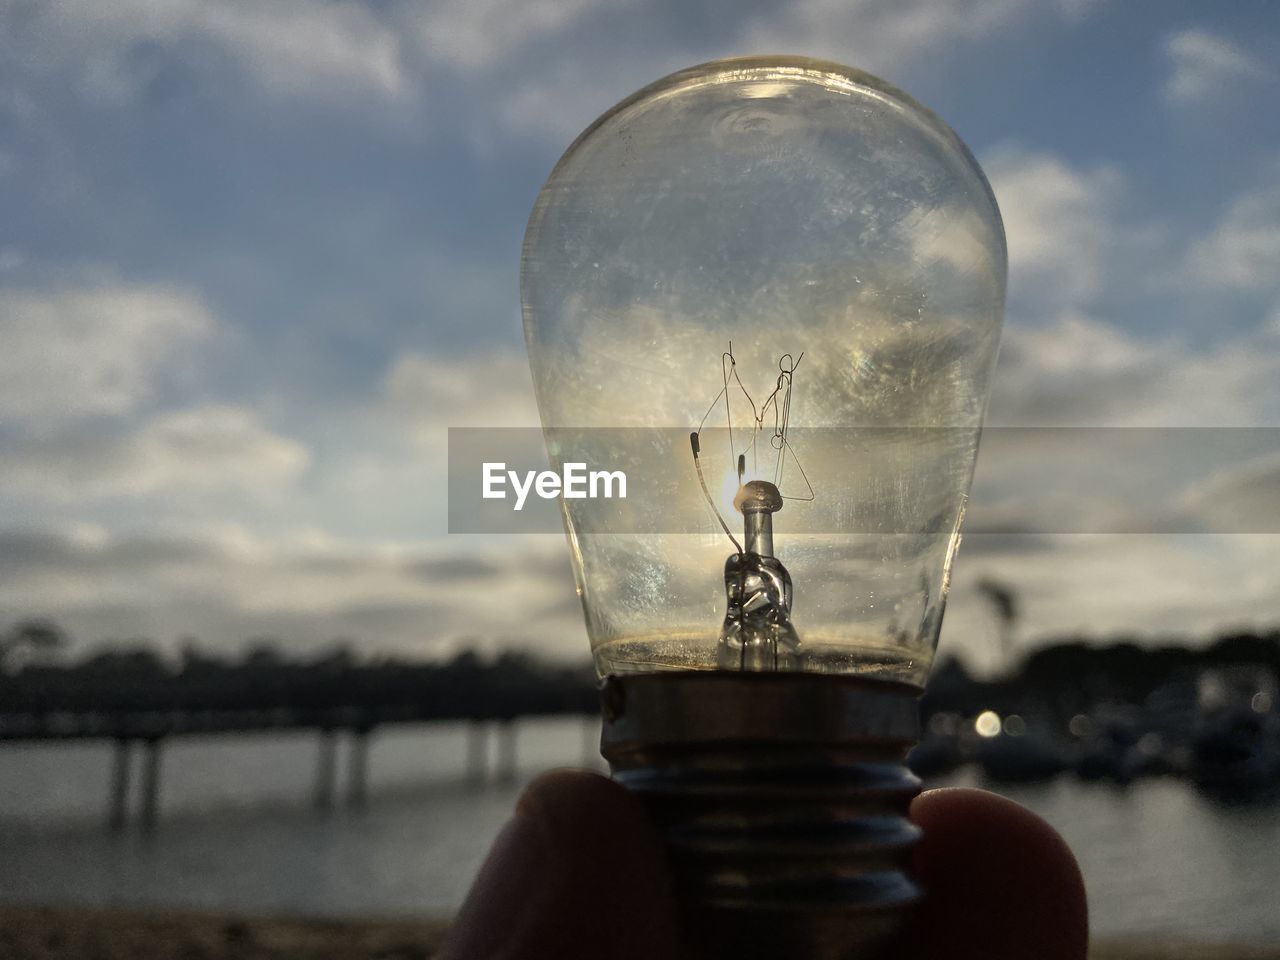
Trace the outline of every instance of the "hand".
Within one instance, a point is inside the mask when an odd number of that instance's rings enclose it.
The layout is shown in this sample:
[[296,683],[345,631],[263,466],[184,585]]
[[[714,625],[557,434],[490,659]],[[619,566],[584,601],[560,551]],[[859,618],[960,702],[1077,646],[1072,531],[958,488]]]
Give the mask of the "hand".
[[[442,957],[451,960],[659,960],[687,956],[661,841],[638,800],[612,781],[586,772],[554,772],[533,783],[518,802],[516,814],[498,838],[478,876],[443,949]],[[911,817],[924,831],[914,857],[916,871],[928,893],[910,924],[909,941],[894,957],[910,960],[1085,960],[1087,949],[1086,895],[1075,859],[1059,835],[1040,818],[1011,801],[979,790],[945,789],[923,793],[911,806]]]

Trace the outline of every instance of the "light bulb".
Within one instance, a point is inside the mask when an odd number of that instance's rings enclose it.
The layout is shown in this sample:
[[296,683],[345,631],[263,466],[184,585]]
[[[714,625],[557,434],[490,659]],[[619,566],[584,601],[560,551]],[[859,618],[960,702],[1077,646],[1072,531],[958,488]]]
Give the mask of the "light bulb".
[[526,232],[522,272],[524,323],[534,383],[552,466],[574,461],[629,473],[627,500],[563,499],[563,516],[605,707],[604,751],[617,779],[644,796],[667,835],[692,918],[717,948],[737,955],[858,956],[890,937],[919,891],[903,865],[915,834],[904,813],[919,785],[901,763],[917,733],[917,699],[933,657],[976,452],[1003,311],[1006,259],[1000,215],[982,171],[951,129],[909,97],[868,74],[797,57],[718,61],[676,73],[629,97],[592,124],[563,155],[539,195]]

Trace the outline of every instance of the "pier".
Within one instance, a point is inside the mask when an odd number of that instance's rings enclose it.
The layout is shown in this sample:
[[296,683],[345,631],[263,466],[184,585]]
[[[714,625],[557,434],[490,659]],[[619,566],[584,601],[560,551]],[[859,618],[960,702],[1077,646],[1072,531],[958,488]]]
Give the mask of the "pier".
[[[310,796],[312,808],[323,813],[337,808],[362,809],[368,802],[371,745],[379,728],[410,723],[437,722],[406,717],[402,711],[395,716],[377,718],[351,713],[341,716],[196,716],[175,714],[159,718],[68,716],[53,718],[17,717],[0,713],[0,746],[5,742],[100,740],[111,745],[112,757],[107,786],[106,821],[111,830],[122,830],[134,823],[144,831],[154,828],[161,812],[164,747],[176,738],[214,734],[235,736],[296,730],[314,730],[316,735],[315,764]],[[466,779],[472,783],[511,783],[518,775],[519,716],[494,719],[469,719],[466,724]],[[588,759],[596,727],[594,714],[570,712],[538,716],[582,716],[583,725],[583,758]]]
[[314,731],[316,746],[309,801],[315,810],[358,809],[368,803],[370,759],[378,731],[404,725],[446,723],[465,724],[465,777],[472,782],[510,782],[518,777],[520,721],[533,717],[580,716],[591,729],[598,711],[594,682],[580,671],[507,661],[488,666],[462,657],[450,665],[344,665],[337,668],[275,664],[163,675],[87,677],[75,670],[28,670],[16,676],[0,676],[0,744],[25,742],[100,741],[112,751],[105,801],[106,822],[114,829],[155,827],[162,810],[165,750],[177,739],[201,736],[242,736],[293,731]]

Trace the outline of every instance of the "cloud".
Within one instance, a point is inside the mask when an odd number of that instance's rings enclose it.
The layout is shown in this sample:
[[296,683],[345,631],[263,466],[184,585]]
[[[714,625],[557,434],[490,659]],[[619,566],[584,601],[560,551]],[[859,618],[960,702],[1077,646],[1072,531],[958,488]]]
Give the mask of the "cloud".
[[1118,173],[1104,166],[1084,171],[1073,168],[1055,155],[1008,146],[993,150],[983,163],[1000,207],[1008,241],[1010,268],[1010,298],[1015,304],[1032,299],[1040,308],[1086,304],[1097,297],[1103,286],[1105,271],[1118,231],[1111,209],[1123,183]]
[[978,528],[970,521],[966,521],[962,540],[961,553],[965,559],[990,556],[1003,556],[1041,552],[1051,550],[1053,545],[1053,536],[1030,530],[1021,530],[1012,528],[996,532]]
[[[1258,330],[1198,343],[1170,332],[1134,333],[1120,319],[1133,311],[1133,297],[1159,296],[1176,287],[1268,291],[1280,284],[1273,265],[1280,262],[1280,192],[1269,187],[1238,197],[1215,228],[1187,248],[1175,244],[1167,228],[1124,220],[1118,212],[1125,193],[1125,180],[1111,167],[1078,168],[1053,155],[1007,146],[994,149],[984,161],[1005,222],[1010,261],[1010,303],[988,422],[999,424],[1150,426],[1245,426],[1280,422],[1280,390],[1274,336],[1265,322]],[[1135,278],[1161,278],[1157,285]]]
[[311,459],[305,446],[267,430],[250,410],[230,405],[209,405],[161,413],[137,425],[111,427],[80,425],[50,432],[35,432],[9,443],[0,467],[0,490],[39,501],[81,503],[87,500],[114,498],[134,499],[164,494],[180,498],[196,498],[229,491],[251,499],[278,494],[295,483]]
[[488,67],[503,57],[543,36],[562,29],[603,6],[602,0],[468,0],[464,2],[431,4],[416,19],[423,46],[432,59],[469,70]]
[[302,0],[280,0],[265,4],[247,0],[221,0],[215,4],[198,0],[113,0],[109,4],[90,0],[59,0],[38,6],[30,25],[18,35],[24,43],[23,58],[29,65],[74,65],[81,73],[86,92],[109,101],[128,101],[154,74],[154,66],[144,54],[147,44],[161,44],[169,50],[181,44],[204,43],[237,59],[270,93],[309,94],[317,83],[353,87],[386,95],[399,95],[406,87],[400,40],[394,24],[381,19],[365,4],[343,0],[318,4]]
[[447,582],[459,580],[482,580],[486,578],[496,578],[504,572],[503,568],[493,560],[478,556],[435,556],[412,562],[408,567],[409,572],[427,582]]
[[[648,32],[649,23],[619,22],[551,70],[543,69],[523,76],[500,108],[506,127],[521,133],[537,132],[567,142],[605,109],[650,81],[691,64],[752,51],[802,53],[901,78],[910,69],[935,54],[996,36],[1045,8],[1031,0],[794,0],[731,13],[744,19],[736,31],[729,21],[710,38],[695,31],[668,29],[660,37]],[[1078,19],[1094,5],[1092,0],[1057,0],[1047,8],[1066,18]],[[570,6],[578,10],[587,0],[580,0]]]
[[539,134],[567,144],[615,102],[645,82],[674,71],[680,64],[673,64],[651,70],[626,64],[619,65],[622,76],[601,84],[592,84],[589,79],[592,69],[579,63],[567,63],[558,66],[548,75],[521,85],[505,97],[499,108],[499,121],[509,130],[520,135]]
[[1185,273],[1200,283],[1213,288],[1224,288],[1247,292],[1273,290],[1280,285],[1280,189],[1268,187],[1238,197],[1211,231],[1190,246],[1185,259]]
[[601,0],[444,0],[422,4],[410,0],[370,3],[359,0],[274,0],[268,4],[249,0],[111,0],[55,0],[13,13],[0,3],[0,50],[32,76],[70,75],[79,93],[93,102],[117,107],[132,104],[156,88],[219,67],[224,60],[272,96],[324,98],[335,94],[401,100],[426,93],[426,80],[435,68],[450,71],[468,80],[502,80],[515,69],[526,87],[532,71],[516,56],[542,39],[564,33],[605,5]]
[[903,63],[945,45],[982,39],[1009,25],[1033,5],[1022,0],[864,0],[796,0],[749,22],[742,41],[748,49],[804,50],[811,55],[859,65],[872,70],[901,71]]
[[1183,104],[1199,103],[1228,94],[1238,83],[1273,80],[1276,72],[1232,41],[1201,29],[1191,28],[1172,34],[1165,40],[1164,51],[1171,64],[1171,70],[1164,87],[1165,96],[1174,103]]
[[275,636],[289,650],[302,654],[337,637],[352,637],[358,654],[400,652],[421,656],[443,653],[470,637],[490,646],[537,646],[551,655],[585,661],[587,651],[580,610],[568,601],[558,613],[549,606],[560,597],[576,600],[562,537],[525,538],[497,546],[411,546],[375,542],[353,543],[305,530],[268,539],[239,527],[213,527],[184,536],[118,536],[83,529],[0,532],[0,608],[8,619],[31,615],[52,616],[83,645],[109,636],[145,636],[168,648],[180,637],[195,635],[216,649],[233,650],[252,637]]
[[1018,644],[1024,651],[1048,639],[1076,636],[1203,639],[1222,629],[1263,628],[1275,623],[1275,597],[1280,590],[1273,537],[1224,535],[1081,535],[1052,536],[1053,549],[967,557],[965,545],[960,549],[939,652],[960,652],[982,669],[998,667],[999,654],[995,621],[976,584],[986,576],[1008,584],[1017,592],[1022,610]]
[[[288,652],[304,655],[339,637],[350,637],[358,654],[444,655],[474,638],[487,647],[533,648],[551,656],[585,661],[587,645],[562,537],[523,538],[498,545],[407,545],[349,542],[305,531],[269,540],[235,527],[210,529],[185,537],[116,536],[89,529],[0,532],[0,606],[6,620],[49,615],[72,633],[76,654],[105,637],[146,637],[171,650],[182,637],[195,636],[214,649],[233,652],[253,637],[274,636]],[[1017,589],[1024,609],[1019,634],[1028,645],[1049,636],[1130,632],[1147,637],[1173,633],[1193,637],[1228,627],[1272,622],[1279,581],[1270,537],[1059,535],[1054,537],[1000,538],[998,549],[982,549],[982,536],[967,538],[956,569],[941,650],[962,651],[981,666],[994,663],[993,623],[975,584],[989,575]]]
[[292,502],[293,507],[307,506],[310,516],[323,516],[330,527],[356,535],[385,535],[403,538],[443,535],[447,529],[448,435],[449,427],[538,427],[539,419],[532,392],[528,362],[522,352],[499,348],[459,356],[403,351],[392,360],[365,401],[335,409],[328,418],[316,465],[307,475],[309,500]]
[[[1202,346],[1168,334],[1140,335],[1078,311],[1065,311],[1049,323],[1036,327],[1012,324],[1006,330],[987,421],[988,427],[1025,427],[1029,430],[987,432],[979,459],[969,512],[974,531],[1053,531],[1248,532],[1271,527],[1274,476],[1254,461],[1276,445],[1274,429],[1259,431],[1230,429],[1240,427],[1274,428],[1280,421],[1280,383],[1275,334],[1265,329]],[[1122,428],[1058,430],[1054,427]]]
[[397,357],[383,379],[383,390],[391,415],[413,435],[428,442],[442,444],[448,427],[537,427],[539,422],[527,357],[514,351],[496,350],[490,353],[460,357],[443,357],[408,351]]
[[0,292],[0,407],[0,422],[27,418],[48,420],[124,414],[135,409],[152,395],[160,381],[181,371],[184,353],[213,334],[214,319],[197,296],[182,290],[142,285],[110,285],[39,292]]
[[1274,532],[1276,518],[1280,516],[1280,457],[1272,455],[1240,464],[1233,464],[1215,471],[1208,477],[1190,487],[1183,495],[1182,504],[1188,513],[1200,518],[1206,527],[1236,532]]
[[1078,312],[1068,311],[1042,327],[1011,324],[1005,330],[987,423],[998,425],[1148,426],[1157,427],[1270,425],[1280,421],[1280,380],[1274,344],[1252,336],[1224,340],[1211,347],[1195,347],[1173,337],[1149,338],[1127,332],[1120,327]]

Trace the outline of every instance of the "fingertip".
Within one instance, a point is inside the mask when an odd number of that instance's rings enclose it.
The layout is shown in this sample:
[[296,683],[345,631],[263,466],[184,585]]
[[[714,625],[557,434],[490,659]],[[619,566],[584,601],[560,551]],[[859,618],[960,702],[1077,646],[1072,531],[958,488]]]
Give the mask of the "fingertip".
[[515,804],[517,813],[528,816],[546,817],[558,822],[569,817],[578,825],[615,825],[642,831],[652,829],[642,804],[620,784],[598,773],[574,769],[556,769],[540,775],[527,786]]
[[585,771],[557,770],[539,777],[520,795],[513,818],[489,856],[456,923],[444,955],[461,960],[477,960],[498,955],[515,960],[555,956],[567,960],[597,956],[604,944],[617,960],[680,954],[678,913],[662,844],[641,803],[617,783]]
[[1075,857],[1059,834],[1040,817],[1009,799],[982,790],[954,788],[925,792],[914,801],[910,815],[924,833],[913,858],[916,871],[927,893],[914,921],[912,938],[918,956],[1015,960],[1033,956],[1045,960],[1083,960],[1087,952],[1087,905],[1084,885]]

